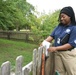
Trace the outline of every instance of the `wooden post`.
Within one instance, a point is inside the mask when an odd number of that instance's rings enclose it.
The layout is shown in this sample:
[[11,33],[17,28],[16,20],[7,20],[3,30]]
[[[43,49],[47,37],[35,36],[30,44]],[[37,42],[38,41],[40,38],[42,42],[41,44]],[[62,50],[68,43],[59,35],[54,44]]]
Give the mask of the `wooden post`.
[[30,75],[29,70],[30,69],[26,68],[25,67],[23,75]]
[[10,39],[10,36],[11,32],[9,30],[7,33],[7,39],[11,40]]
[[39,47],[38,50],[38,55],[37,66],[37,75],[41,75],[41,65],[42,59],[41,61],[42,55],[42,47]]
[[37,75],[37,49],[34,49],[33,54],[33,75]]
[[55,67],[54,54],[55,53],[51,52],[50,51],[49,56],[46,60],[45,65],[45,75],[55,75],[55,71],[54,67]]
[[33,62],[30,62],[30,63],[23,67],[22,70],[22,75],[30,75],[30,73],[32,70],[32,66]]
[[42,71],[41,75],[45,75],[45,54],[46,50],[45,47],[43,47],[42,52],[42,65],[41,66],[42,68],[41,73]]
[[1,75],[10,75],[10,62],[8,61],[6,62],[4,62],[1,66]]
[[25,38],[26,36],[25,41],[28,42],[29,38],[29,34],[28,33],[24,34],[26,35]]
[[21,55],[22,56],[18,56],[16,59],[16,70],[15,74],[18,75],[22,75],[22,66],[23,60],[23,56]]

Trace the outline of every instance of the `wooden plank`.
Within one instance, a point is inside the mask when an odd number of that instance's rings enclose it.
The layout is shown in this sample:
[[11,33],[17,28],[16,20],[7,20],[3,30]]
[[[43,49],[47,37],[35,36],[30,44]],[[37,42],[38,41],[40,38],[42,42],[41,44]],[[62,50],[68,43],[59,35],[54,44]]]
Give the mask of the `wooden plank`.
[[23,57],[22,55],[21,55],[17,57],[16,60],[16,70],[15,74],[18,75],[22,75],[22,69]]
[[39,47],[38,50],[38,55],[37,66],[37,75],[41,75],[41,65],[42,59],[41,61],[42,55],[42,47]]
[[34,49],[33,52],[33,75],[37,75],[37,49]]
[[45,57],[46,49],[43,45],[42,54],[42,62],[41,69],[42,67],[41,71],[41,75],[45,75]]
[[31,62],[22,68],[22,75],[30,75],[31,70],[32,72],[32,67],[33,63],[31,60]]
[[11,62],[8,61],[4,62],[1,66],[1,75],[10,75],[10,63]]

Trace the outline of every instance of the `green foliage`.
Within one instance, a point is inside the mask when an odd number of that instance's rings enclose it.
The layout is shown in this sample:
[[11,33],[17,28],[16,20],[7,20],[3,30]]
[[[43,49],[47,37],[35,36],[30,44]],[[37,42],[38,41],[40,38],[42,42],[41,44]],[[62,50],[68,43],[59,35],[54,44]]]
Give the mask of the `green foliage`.
[[[34,12],[34,7],[30,4],[27,2],[25,1],[27,0],[0,0],[0,28],[2,28],[4,30],[13,30],[15,27],[18,31],[20,28],[26,27],[24,26],[27,26],[28,19],[27,18],[32,12],[33,10]],[[33,15],[34,15],[34,14],[33,13]],[[26,18],[26,16],[27,16],[27,17]],[[29,23],[28,22],[28,24],[29,24]]]
[[[24,29],[28,29],[32,32],[33,32],[42,38],[39,40],[45,39],[53,30],[58,24],[58,20],[59,12],[61,10],[58,10],[51,14],[49,13],[50,14],[45,14],[45,12],[39,17],[38,17],[34,14],[38,14],[37,10],[36,12],[34,7],[35,6],[33,6],[25,0],[7,0],[3,1],[5,0],[0,0],[0,28],[2,28],[4,30],[11,30],[15,29],[17,30]],[[30,39],[31,39],[33,40],[31,36]]]
[[36,12],[34,6],[29,3],[25,0],[0,0],[0,28],[2,28],[4,30],[10,30],[17,29],[15,30],[26,29],[30,29],[30,31],[31,31],[45,38],[45,37],[49,35],[56,26],[58,23],[58,22],[57,19],[58,21],[59,10],[58,10],[51,14],[49,13],[50,14],[45,14],[45,11],[39,18],[34,14],[38,14],[37,10]]
[[38,28],[37,25],[32,27],[35,34],[36,33],[38,35],[42,36],[41,37],[40,41],[44,40],[46,37],[50,35],[50,34],[58,24],[59,11],[61,10],[58,10],[53,13],[51,14],[46,15],[48,14],[44,14],[38,18]]
[[47,14],[43,20],[42,24],[41,25],[41,30],[46,31],[49,33],[49,32],[53,32],[51,31],[58,25],[58,21],[59,11],[55,11],[54,13],[48,15]]
[[[0,1],[0,27],[2,27],[4,29],[9,29],[7,28],[12,27],[14,26],[11,20],[12,20],[12,16],[11,18],[12,14],[10,14],[10,12],[13,13],[13,11],[12,2],[11,4],[9,0],[7,1],[2,1],[4,0]],[[6,25],[5,26],[5,24],[6,24]],[[11,25],[12,26],[10,26],[10,25]]]

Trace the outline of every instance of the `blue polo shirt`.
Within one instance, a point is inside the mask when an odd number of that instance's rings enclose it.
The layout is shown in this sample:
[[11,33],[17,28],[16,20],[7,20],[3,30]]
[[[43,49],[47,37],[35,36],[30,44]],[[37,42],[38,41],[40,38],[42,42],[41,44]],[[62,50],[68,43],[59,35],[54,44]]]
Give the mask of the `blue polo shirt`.
[[76,47],[76,26],[75,25],[71,25],[71,24],[67,26],[63,25],[58,25],[54,30],[52,33],[52,34],[49,35],[52,36],[54,39],[54,46],[61,46],[62,45],[61,41],[67,33],[68,34],[70,35],[68,40],[69,41],[65,43],[69,43],[71,46]]

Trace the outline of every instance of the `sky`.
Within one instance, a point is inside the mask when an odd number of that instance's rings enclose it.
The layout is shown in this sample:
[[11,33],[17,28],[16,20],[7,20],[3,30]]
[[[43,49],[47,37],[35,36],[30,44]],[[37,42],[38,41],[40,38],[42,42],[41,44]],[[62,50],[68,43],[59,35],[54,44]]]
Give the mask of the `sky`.
[[35,6],[36,10],[41,13],[41,12],[45,11],[45,13],[47,13],[52,12],[56,10],[61,9],[66,6],[72,6],[75,12],[76,15],[76,8],[75,4],[76,6],[75,0],[27,0],[27,2],[28,2],[34,6]]

